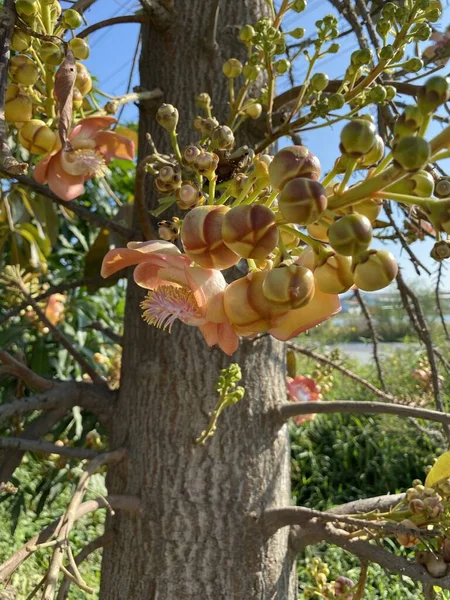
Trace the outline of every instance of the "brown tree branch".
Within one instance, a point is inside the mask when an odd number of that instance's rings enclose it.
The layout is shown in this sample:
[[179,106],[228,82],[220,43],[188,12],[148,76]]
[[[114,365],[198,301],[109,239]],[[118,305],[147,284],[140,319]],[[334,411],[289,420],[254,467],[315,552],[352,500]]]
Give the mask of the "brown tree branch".
[[293,402],[281,405],[277,410],[284,421],[295,416],[307,414],[330,414],[334,413],[367,414],[389,414],[401,417],[411,417],[417,419],[422,419],[448,425],[450,424],[450,414],[432,410],[418,408],[405,405],[380,402],[350,401],[321,401],[317,402],[307,402],[303,403]]
[[8,173],[13,175],[26,173],[29,164],[18,161],[13,155],[7,141],[8,134],[5,116],[5,97],[7,81],[8,62],[10,55],[10,44],[16,18],[15,4],[14,0],[4,0],[2,10],[0,16],[0,163]]
[[89,9],[97,0],[77,0],[73,5],[71,8],[76,11],[82,13]]
[[59,446],[51,443],[38,440],[29,440],[17,437],[0,437],[0,448],[19,450],[26,452],[40,452],[46,454],[57,454],[71,458],[86,459],[92,459],[97,457],[99,453],[90,449]]
[[403,501],[405,497],[404,492],[399,494],[390,494],[374,497],[355,500],[329,509],[330,513],[343,515],[347,514],[352,515],[360,513],[385,512],[392,510],[396,506]]
[[152,24],[155,28],[161,31],[164,31],[170,27],[173,23],[173,0],[140,0],[141,3],[144,9],[149,16]]
[[104,325],[99,321],[95,321],[90,323],[83,328],[86,329],[93,329],[102,333],[116,344],[121,345],[123,344],[123,336],[119,335],[111,328]]
[[[5,583],[19,566],[30,557],[33,552],[42,544],[50,540],[61,526],[64,521],[64,516],[62,516],[32,538],[6,561],[0,567],[0,583]],[[115,495],[105,497],[100,497],[94,500],[90,500],[83,503],[77,508],[75,515],[75,521],[90,513],[103,508],[118,510],[125,510],[134,514],[140,513],[140,500],[137,496]]]
[[97,31],[103,28],[112,26],[117,24],[130,23],[148,23],[150,20],[149,15],[138,14],[134,15],[128,15],[113,17],[96,23],[84,29],[79,33],[77,35],[78,38],[84,38],[96,31]]
[[5,168],[0,165],[0,174],[15,179],[20,183],[28,187],[33,191],[42,195],[48,198],[57,204],[62,206],[67,210],[71,211],[80,218],[89,222],[98,227],[104,228],[119,234],[128,240],[132,237],[132,231],[129,229],[104,217],[98,213],[89,210],[73,201],[69,203],[64,201],[54,194],[45,186],[38,183],[31,178],[24,175],[9,173]]
[[48,390],[52,388],[54,384],[53,382],[46,379],[37,374],[24,364],[5,351],[0,349],[0,361],[9,368],[11,374],[21,379],[31,388],[40,391]]

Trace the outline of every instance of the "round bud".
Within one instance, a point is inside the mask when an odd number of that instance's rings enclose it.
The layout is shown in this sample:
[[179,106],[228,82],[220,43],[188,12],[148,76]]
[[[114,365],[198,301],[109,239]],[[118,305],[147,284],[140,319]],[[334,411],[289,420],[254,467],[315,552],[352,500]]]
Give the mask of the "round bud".
[[183,153],[182,157],[182,161],[185,166],[193,168],[193,166],[197,158],[201,153],[201,149],[196,146],[193,145],[186,147]]
[[450,177],[442,177],[436,181],[435,187],[434,189],[434,193],[437,198],[445,198],[450,196]]
[[425,13],[425,18],[431,23],[433,23],[438,22],[442,15],[442,10],[439,8],[432,8]]
[[80,91],[75,87],[74,86],[73,95],[73,109],[78,111],[81,107],[83,103],[83,97]]
[[423,68],[424,64],[422,60],[416,57],[413,57],[406,61],[403,65],[404,70],[407,72],[415,73],[420,71]]
[[5,97],[5,118],[7,122],[23,123],[28,121],[32,118],[33,106],[31,98],[24,93],[17,84],[12,83],[7,85]]
[[416,552],[416,561],[425,566],[426,569],[431,576],[435,578],[439,578],[443,577],[447,574],[448,566],[445,562],[442,557],[437,555],[433,552],[427,551]]
[[[400,532],[396,534],[397,541],[403,546],[407,548],[415,546],[418,543],[419,539],[413,532]],[[401,521],[400,520],[399,525],[403,526],[409,529],[418,529],[417,525],[412,521],[408,519],[405,519]]]
[[354,259],[352,267],[354,282],[357,287],[365,291],[374,291],[382,289],[388,286],[395,278],[398,272],[398,266],[396,261],[392,254],[386,250],[370,250]]
[[423,514],[425,511],[425,505],[423,501],[419,498],[413,498],[409,503],[408,507],[412,514]]
[[331,94],[328,98],[328,107],[331,111],[342,109],[345,104],[345,98],[343,94],[337,93],[333,93],[335,94]]
[[277,190],[282,190],[287,182],[298,177],[302,177],[316,181],[320,178],[321,170],[319,159],[304,146],[289,146],[279,151],[275,156],[269,167],[269,171],[270,185]]
[[395,142],[392,152],[395,163],[403,169],[407,171],[415,171],[424,168],[428,163],[431,153],[429,144],[423,137],[410,136],[406,136]]
[[370,122],[368,120],[359,118],[348,122],[342,129],[340,139],[341,143],[340,147],[342,152],[348,154],[354,158],[358,158],[370,152],[376,141],[376,136],[377,134],[375,126]]
[[230,79],[236,78],[240,76],[242,72],[243,68],[242,64],[238,59],[232,58],[223,63],[222,70],[225,76]]
[[246,79],[250,81],[255,81],[258,77],[261,72],[261,67],[257,65],[246,64],[243,68],[243,74]]
[[39,8],[38,0],[16,0],[15,7],[18,15],[22,17],[33,17],[38,14]]
[[247,24],[242,27],[239,31],[239,36],[240,40],[246,43],[251,42],[251,41],[255,36],[255,30],[252,26]]
[[86,60],[90,54],[90,50],[89,46],[84,39],[75,37],[69,41],[69,46],[73,53],[74,57],[78,60]]
[[172,221],[165,220],[158,223],[158,234],[160,238],[167,241],[174,242],[178,239],[179,234],[180,226],[179,220],[175,217]]
[[372,227],[368,218],[356,213],[352,213],[339,218],[330,226],[328,233],[329,243],[336,252],[345,256],[355,256],[365,251],[369,246],[372,240]]
[[52,42],[42,42],[39,51],[39,55],[42,61],[46,64],[51,66],[55,66],[60,65],[64,57],[64,53],[62,49],[59,45]]
[[395,97],[397,92],[395,87],[391,85],[386,85],[385,87],[387,95],[386,98],[386,102],[391,102]]
[[[427,198],[433,195],[433,191],[437,196],[434,180],[430,173],[424,170],[420,170],[415,173],[413,173],[388,187],[383,191],[416,196],[419,198]],[[448,191],[450,196],[450,185]]]
[[393,46],[389,44],[387,44],[387,45],[380,49],[379,52],[379,58],[382,60],[392,60],[395,54],[395,50]]
[[426,23],[421,23],[416,25],[410,33],[410,34],[414,36],[414,39],[423,42],[428,40],[431,36],[433,31],[431,27]]
[[401,137],[413,134],[418,132],[422,124],[424,119],[422,111],[420,110],[418,106],[407,106],[401,115],[397,119],[394,125],[394,135],[397,137]]
[[31,36],[19,29],[15,29],[11,41],[11,49],[17,52],[26,52],[29,48],[31,44]]
[[81,15],[78,11],[71,9],[66,9],[63,14],[62,25],[66,28],[71,30],[76,29],[81,26],[83,21]]
[[391,25],[390,21],[384,18],[380,18],[376,25],[376,29],[380,36],[383,38],[388,34],[391,29]]
[[222,229],[223,219],[225,215],[230,209],[222,204],[218,206],[200,206],[195,208],[188,213],[184,219],[181,234],[181,240],[186,254],[200,266],[205,268],[224,269],[231,267],[238,262],[239,256],[226,246],[222,238]]
[[419,90],[417,97],[417,102],[420,109],[426,114],[434,112],[438,107],[447,102],[450,96],[450,88],[448,78],[437,75],[429,78],[423,86]]
[[440,200],[427,202],[425,210],[434,226],[437,230],[445,232],[450,234],[450,198],[445,200]]
[[215,153],[209,152],[201,152],[197,157],[193,166],[193,167],[199,174],[204,176],[209,179],[215,176],[215,171],[218,165],[219,161],[219,157]]
[[299,13],[305,10],[307,4],[306,0],[294,0],[294,1],[291,7],[293,11]]
[[386,102],[387,93],[385,87],[381,85],[376,85],[369,89],[366,97],[368,101],[377,104],[382,104]]
[[353,594],[350,593],[346,596],[343,595],[351,591],[355,587],[355,583],[350,579],[344,576],[340,576],[335,580],[334,587],[334,596],[342,600],[352,600]]
[[178,111],[175,107],[170,104],[163,103],[158,109],[155,118],[159,125],[160,125],[170,133],[175,132],[177,126],[179,115]]
[[305,29],[301,27],[298,27],[293,30],[289,32],[289,35],[293,37],[295,39],[299,39],[303,38],[306,32],[306,30]]
[[59,144],[59,138],[58,134],[50,129],[43,121],[36,119],[32,119],[23,125],[23,126],[19,131],[19,140],[23,147],[27,149],[32,154],[38,154],[36,155],[51,153]]
[[327,199],[326,192],[322,185],[316,181],[302,177],[298,177],[289,181],[283,188],[278,199],[278,205],[282,215],[288,222],[302,225],[306,225],[314,222],[318,220],[327,207]]
[[25,86],[33,86],[39,77],[39,71],[37,66],[31,58],[23,54],[19,54],[11,57],[9,64],[9,73],[14,82],[18,83]]
[[351,269],[351,258],[337,254],[330,254],[323,258],[319,258],[314,273],[314,277],[316,285],[322,292],[329,294],[339,294],[348,290],[353,284],[353,277]]
[[229,150],[233,148],[235,141],[233,132],[230,127],[226,126],[219,126],[212,132],[211,139],[211,145],[213,149],[224,150]]
[[280,75],[284,74],[288,72],[291,65],[290,61],[286,59],[280,59],[273,64],[273,65],[276,75]]
[[442,240],[435,243],[430,253],[431,258],[439,262],[444,260],[450,258],[450,244],[447,240]]
[[261,116],[262,112],[262,105],[259,103],[253,103],[248,105],[243,109],[245,114],[252,119],[257,119]]
[[377,164],[384,156],[385,146],[382,137],[376,134],[375,143],[371,150],[365,155],[363,157],[358,164],[359,167],[370,167]]
[[263,205],[254,204],[250,205],[238,206],[229,210],[224,216],[222,226],[222,238],[224,242],[230,249],[241,257],[260,260],[266,258],[275,248],[278,242],[279,237],[278,228],[275,221],[275,215],[269,208]]
[[353,210],[357,213],[366,217],[372,223],[376,220],[380,213],[382,209],[383,205],[383,200],[377,199],[368,198],[353,205]]
[[282,265],[268,272],[262,284],[262,291],[265,298],[269,303],[282,307],[288,310],[293,309],[297,309],[308,304],[312,300],[315,290],[314,277],[312,271],[295,263],[290,265]]
[[327,51],[327,53],[331,54],[335,54],[338,53],[340,49],[340,45],[337,43],[332,43],[329,47]]
[[209,117],[205,119],[201,119],[200,124],[200,130],[202,137],[206,138],[207,137],[211,137],[211,136],[213,132],[219,125],[219,124],[216,118],[212,117]]
[[206,201],[201,191],[196,183],[189,181],[184,181],[180,187],[176,190],[175,195],[177,199],[177,203],[178,207],[182,210],[188,210],[196,207],[201,205]]
[[197,106],[206,110],[212,108],[211,98],[209,94],[204,92],[199,94],[195,97],[195,102]]
[[327,85],[328,87],[329,80],[328,76],[324,73],[316,73],[311,77],[310,84],[311,88],[313,91],[320,92],[326,89]]
[[92,88],[92,80],[88,70],[82,63],[77,62],[76,65],[77,70],[77,74],[75,83],[75,87],[79,90],[82,95],[84,96],[90,92]]

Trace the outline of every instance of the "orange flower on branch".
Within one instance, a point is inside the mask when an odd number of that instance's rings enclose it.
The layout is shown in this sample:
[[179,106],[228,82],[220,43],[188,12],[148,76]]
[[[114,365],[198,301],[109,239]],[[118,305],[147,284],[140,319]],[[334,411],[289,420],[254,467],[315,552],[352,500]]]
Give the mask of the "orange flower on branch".
[[119,158],[132,161],[134,157],[134,142],[130,139],[107,129],[117,121],[113,117],[104,116],[83,118],[71,131],[69,138],[71,149],[64,149],[48,154],[37,163],[34,170],[34,177],[37,182],[42,184],[47,183],[51,190],[63,200],[70,201],[84,193],[84,184],[87,180],[105,175],[107,166],[112,158]]
[[[295,378],[287,377],[287,387],[290,398],[293,402],[314,402],[320,400],[320,389],[313,379],[303,376],[296,376]],[[314,414],[306,414],[304,415],[297,415],[294,420],[298,426],[305,422],[313,420],[316,415]]]
[[227,285],[222,273],[216,270],[193,266],[190,258],[182,254],[174,244],[166,241],[149,241],[147,242],[130,242],[126,248],[110,250],[104,258],[101,274],[106,277],[127,266],[137,265],[134,271],[134,280],[141,287],[150,290],[141,304],[145,321],[157,327],[170,330],[177,319],[188,325],[198,326],[209,346],[217,344],[226,354],[232,354],[239,345],[238,337],[232,329],[224,310],[224,291]]

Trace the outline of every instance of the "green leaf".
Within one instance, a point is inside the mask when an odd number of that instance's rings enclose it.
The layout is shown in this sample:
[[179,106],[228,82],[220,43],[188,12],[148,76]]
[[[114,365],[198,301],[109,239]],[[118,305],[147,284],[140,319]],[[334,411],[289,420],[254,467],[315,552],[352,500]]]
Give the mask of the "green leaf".
[[[85,258],[84,278],[99,277],[103,259],[109,249],[110,243],[110,237],[108,229],[101,229],[94,242],[90,248]],[[115,275],[108,278],[102,286],[109,287],[115,285],[120,276]],[[87,286],[87,290],[91,293],[97,291],[101,286],[91,284]]]
[[440,456],[437,460],[428,474],[425,483],[425,487],[434,487],[436,483],[442,480],[450,477],[450,451]]
[[156,217],[160,215],[171,206],[176,202],[176,197],[172,196],[170,196],[159,199],[159,202],[160,206],[152,211],[151,212],[152,215]]

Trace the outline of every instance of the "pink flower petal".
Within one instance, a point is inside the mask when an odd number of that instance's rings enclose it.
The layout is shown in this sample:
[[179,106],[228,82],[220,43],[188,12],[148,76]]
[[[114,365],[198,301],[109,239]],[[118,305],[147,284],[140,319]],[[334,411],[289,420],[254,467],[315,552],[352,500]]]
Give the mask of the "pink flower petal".
[[239,339],[237,334],[233,330],[228,320],[227,319],[218,325],[218,345],[226,354],[231,355],[238,349],[239,345]]
[[167,253],[181,255],[180,250],[172,243],[167,241],[161,240],[152,240],[148,241],[128,242],[127,247],[129,249],[136,250],[143,253],[148,253],[152,252],[156,253],[169,254]]
[[47,155],[43,158],[35,165],[33,173],[34,179],[39,183],[44,185],[47,181],[47,175],[49,166],[51,161],[54,157]]
[[96,149],[105,157],[107,163],[113,158],[117,158],[127,160],[134,160],[134,142],[128,138],[111,131],[102,131],[95,136]]
[[70,140],[74,140],[75,138],[82,139],[91,138],[100,131],[109,129],[113,124],[117,122],[115,118],[108,116],[94,116],[92,117],[88,117],[80,120],[77,125],[73,128],[69,136]]
[[52,192],[65,201],[70,201],[83,194],[85,177],[81,175],[69,175],[63,168],[61,162],[61,153],[54,155],[51,159],[47,169],[47,179],[48,185]]

